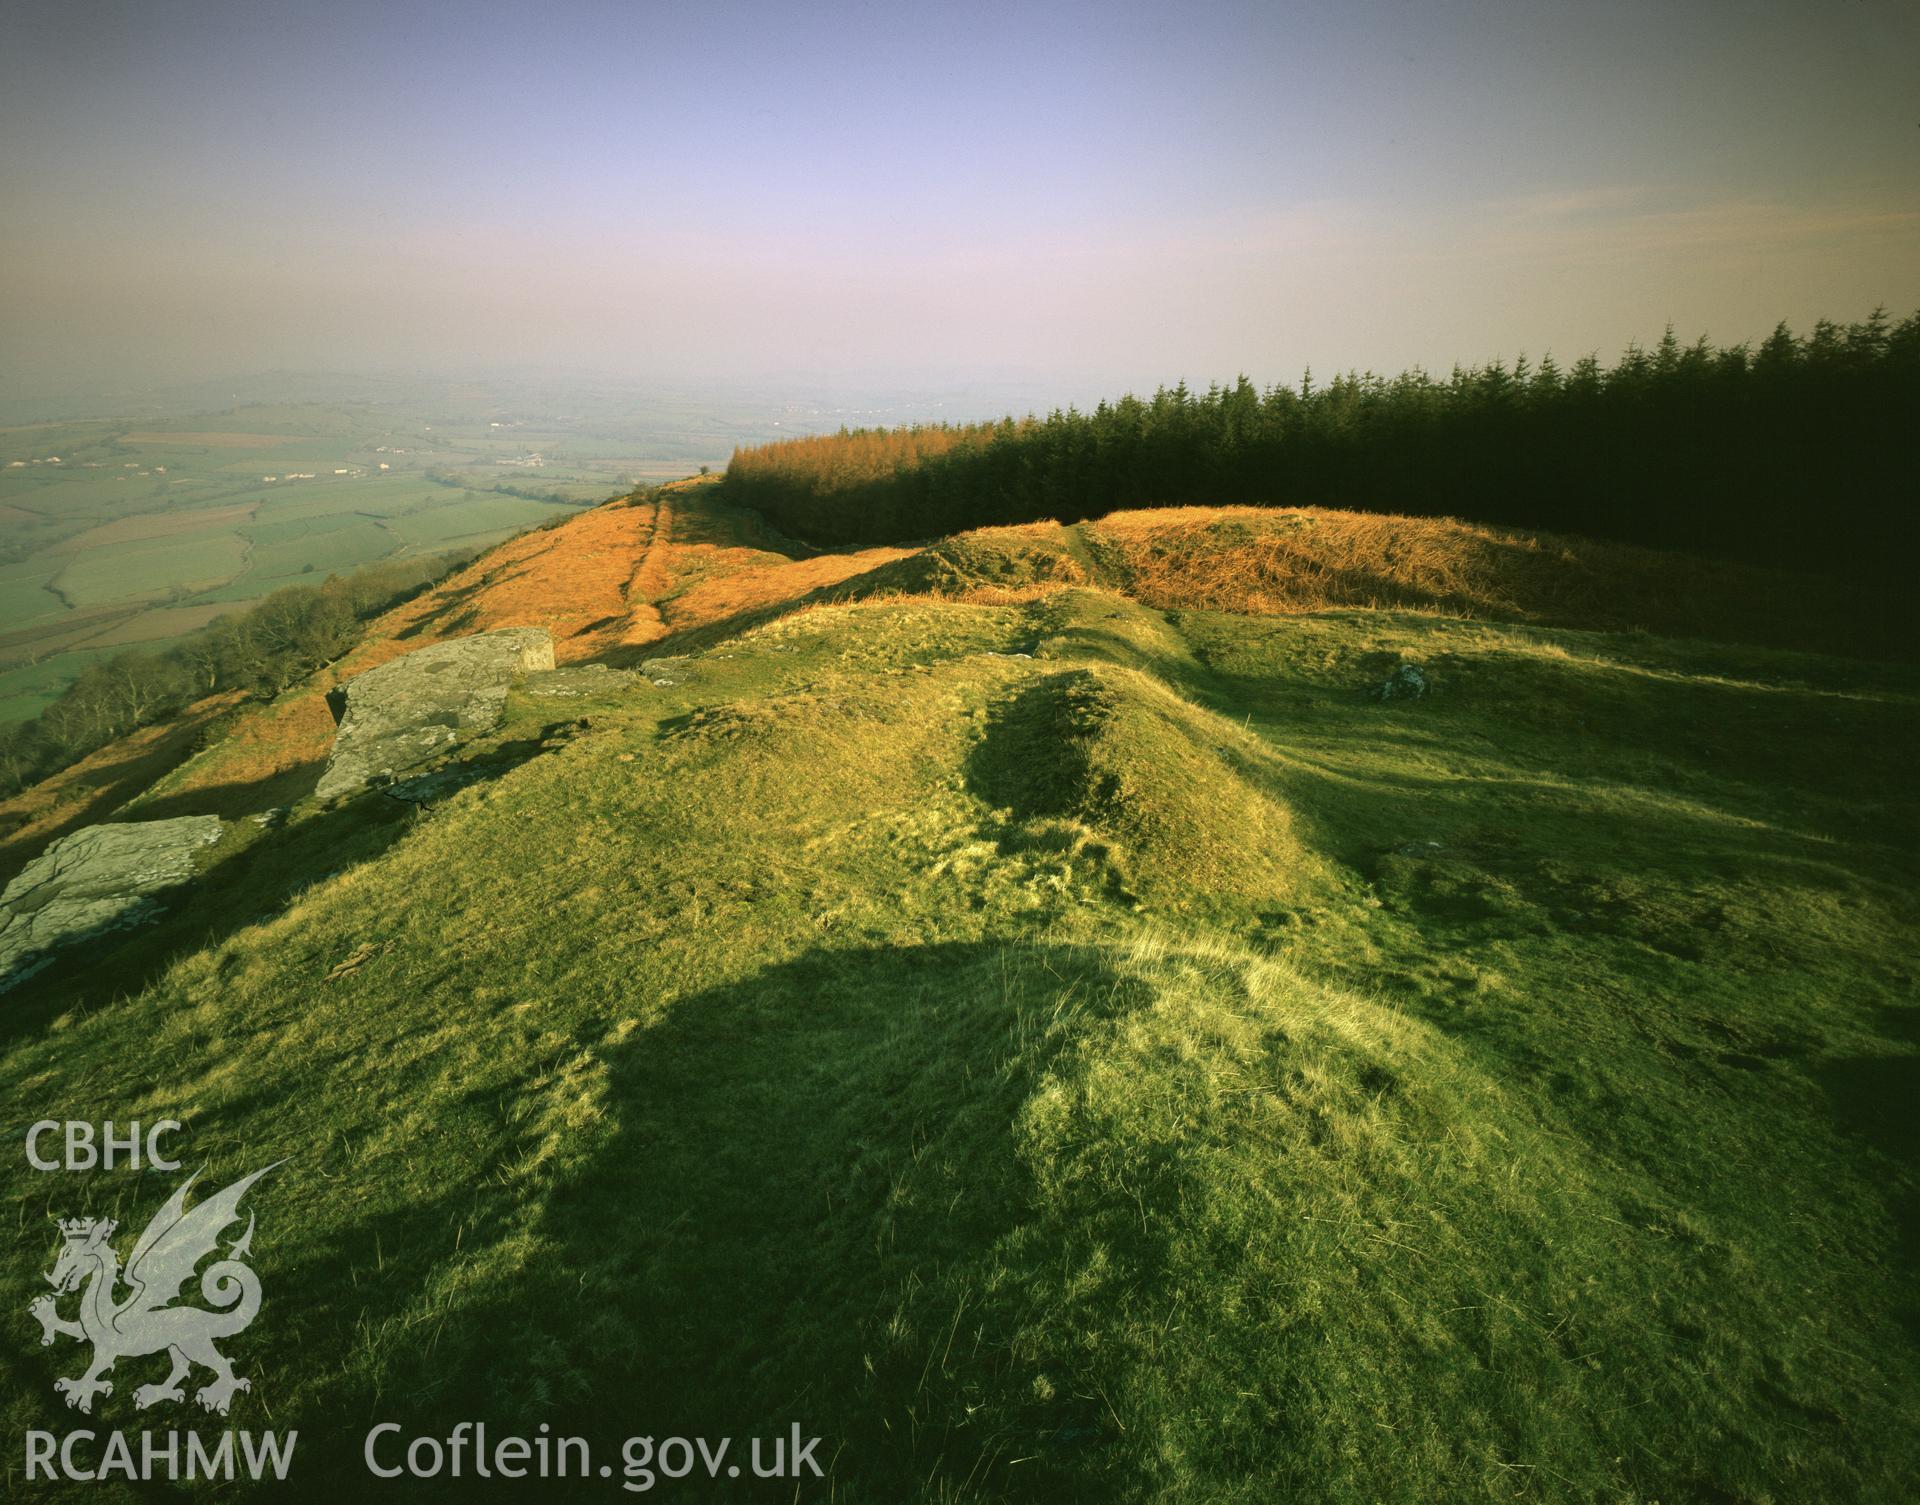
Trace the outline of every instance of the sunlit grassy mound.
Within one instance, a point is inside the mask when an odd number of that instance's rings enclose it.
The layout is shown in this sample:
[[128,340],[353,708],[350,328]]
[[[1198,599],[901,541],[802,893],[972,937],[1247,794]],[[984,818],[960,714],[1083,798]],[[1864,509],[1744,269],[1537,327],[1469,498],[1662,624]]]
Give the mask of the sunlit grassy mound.
[[1015,527],[979,529],[947,538],[850,579],[835,595],[844,598],[860,598],[893,593],[946,595],[986,601],[1018,599],[1064,585],[1086,583],[1091,577],[1091,559],[1075,558],[1073,532],[1056,524],[1038,524]]
[[[334,726],[321,697],[331,685],[415,647],[470,632],[515,625],[542,625],[554,634],[558,661],[632,664],[653,655],[703,649],[757,624],[832,602],[930,595],[988,605],[1018,603],[1089,585],[1159,609],[1207,608],[1255,615],[1303,613],[1340,607],[1391,608],[1501,622],[1653,632],[1908,658],[1911,636],[1870,593],[1839,602],[1837,588],[1808,577],[1697,560],[1621,545],[1434,519],[1304,509],[1194,508],[1136,510],[1069,527],[1051,522],[977,529],[923,546],[822,552],[772,532],[757,516],[720,502],[717,482],[688,481],[614,501],[507,543],[375,622],[360,645],[309,683],[223,720],[188,759],[192,739],[173,738],[169,760],[181,764],[156,780],[136,806],[150,817],[189,812],[238,816],[303,798],[322,769]],[[137,792],[117,787],[110,801],[87,797],[89,819],[108,814]],[[141,759],[146,749],[134,743],[106,750],[108,764]],[[31,855],[31,844],[0,837],[16,865]],[[31,794],[17,808],[41,811],[57,791]]]
[[1145,675],[1125,669],[1085,667],[1054,672],[1033,680],[991,713],[987,736],[968,759],[969,774],[981,795],[1023,821],[1062,821],[1102,839],[1131,888],[1181,905],[1226,891],[1248,902],[1271,901],[1302,887],[1307,858],[1294,842],[1285,808],[1254,786],[1263,753],[1258,740],[1190,704]]
[[1028,600],[1068,586],[1098,585],[1159,609],[1203,608],[1255,615],[1291,614],[1345,607],[1406,610],[1498,622],[1664,634],[1902,659],[1912,657],[1912,639],[1894,603],[1872,590],[1855,590],[1823,578],[1594,540],[1462,521],[1309,508],[1181,508],[1125,510],[1082,524],[1039,523],[968,530],[826,583],[818,560],[796,561],[755,575],[763,605],[927,593],[990,604]]
[[1587,539],[1440,519],[1318,509],[1165,508],[1119,513],[1083,527],[1088,543],[1119,589],[1162,608],[1197,607],[1257,614],[1302,612],[1345,606],[1420,610],[1495,621],[1659,633],[1905,657],[1912,652],[1889,616],[1861,612],[1862,599],[1830,580]]

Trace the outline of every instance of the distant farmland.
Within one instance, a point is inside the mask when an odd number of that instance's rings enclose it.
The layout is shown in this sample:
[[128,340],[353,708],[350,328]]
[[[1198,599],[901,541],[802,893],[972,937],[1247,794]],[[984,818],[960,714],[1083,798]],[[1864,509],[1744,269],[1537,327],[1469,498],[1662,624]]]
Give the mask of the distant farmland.
[[124,434],[120,440],[122,444],[135,447],[154,445],[176,445],[212,448],[267,449],[287,446],[297,446],[310,442],[309,436],[223,432],[137,432]]
[[[133,417],[91,417],[0,426],[0,722],[29,717],[59,694],[87,663],[130,646],[158,647],[284,585],[315,582],[383,558],[468,552],[584,505],[723,462],[736,447],[843,424],[847,412],[789,394],[706,396],[640,384],[557,386],[537,381],[448,382],[437,379],[260,377],[249,382],[250,402],[219,409],[217,390],[196,390],[193,404],[164,396]],[[77,400],[76,412],[112,415],[114,398]],[[858,410],[873,419],[891,410]]]
[[30,715],[60,692],[88,661],[129,646],[159,647],[285,585],[310,582],[383,558],[461,552],[484,546],[579,504],[624,490],[627,479],[599,456],[569,464],[563,434],[517,432],[503,439],[483,421],[464,425],[387,413],[349,413],[317,406],[271,408],[272,430],[255,433],[228,427],[132,430],[107,422],[23,427],[0,434],[0,722]]
[[59,552],[78,552],[153,539],[200,533],[236,525],[253,517],[260,503],[246,503],[230,507],[138,514],[94,527],[55,548]]

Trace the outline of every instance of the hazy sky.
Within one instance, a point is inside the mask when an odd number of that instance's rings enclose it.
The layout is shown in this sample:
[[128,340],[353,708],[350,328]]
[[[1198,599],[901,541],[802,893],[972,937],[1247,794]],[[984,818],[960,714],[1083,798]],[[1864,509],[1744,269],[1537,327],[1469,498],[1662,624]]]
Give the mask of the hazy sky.
[[423,3],[5,0],[0,18],[0,377],[11,390],[256,370],[553,364],[665,377],[860,376],[921,383],[998,373],[1116,387],[1215,378],[1296,379],[1301,367],[1437,365],[1549,348],[1564,358],[1677,328],[1733,342],[1790,322],[1920,308],[1920,7],[1907,0],[1258,4],[698,3]]

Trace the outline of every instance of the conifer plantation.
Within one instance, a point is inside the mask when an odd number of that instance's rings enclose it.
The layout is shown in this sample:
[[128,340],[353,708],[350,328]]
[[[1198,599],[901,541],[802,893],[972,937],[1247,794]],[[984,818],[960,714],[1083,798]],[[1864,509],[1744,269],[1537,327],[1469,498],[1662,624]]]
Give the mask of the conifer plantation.
[[1920,413],[1920,312],[1896,323],[1878,311],[1851,326],[1822,320],[1802,339],[1782,325],[1756,348],[1680,342],[1671,328],[1651,350],[1632,345],[1610,369],[1589,355],[1563,368],[1551,357],[1455,369],[1443,379],[1416,368],[1389,379],[1367,371],[1261,390],[1246,378],[1196,394],[1183,382],[1152,395],[994,424],[849,431],[737,451],[726,472],[728,496],[803,538],[830,543],[903,541],[982,525],[1087,519],[1117,508],[1190,504],[1315,505],[1536,527],[1763,562],[1892,578],[1904,575],[1916,540],[1914,424]]

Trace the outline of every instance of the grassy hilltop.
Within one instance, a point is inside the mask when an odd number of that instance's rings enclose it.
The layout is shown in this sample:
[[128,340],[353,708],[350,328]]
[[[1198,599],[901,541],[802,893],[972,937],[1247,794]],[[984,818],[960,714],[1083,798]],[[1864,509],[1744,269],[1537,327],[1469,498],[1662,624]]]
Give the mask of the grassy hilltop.
[[[363,1489],[359,1439],[374,1420],[441,1437],[459,1420],[587,1434],[613,1459],[622,1436],[822,1434],[830,1479],[799,1497],[856,1501],[1901,1501],[1920,1468],[1914,982],[1916,807],[1909,768],[1920,679],[1808,578],[1515,530],[1317,510],[1187,509],[964,532],[934,542],[825,554],[774,534],[707,484],[623,498],[512,542],[383,617],[348,658],[269,703],[223,710],[200,738],[103,754],[140,768],[90,819],[293,808],[281,829],[238,820],[170,919],[64,963],[0,1003],[0,1087],[12,1119],[177,1117],[214,1182],[286,1159],[252,1194],[266,1307],[230,1352],[254,1382],[229,1424],[300,1430],[291,1499]],[[558,703],[515,696],[503,726],[459,755],[491,775],[421,813],[376,794],[330,809],[305,798],[326,756],[328,684],[436,638],[505,625],[549,626],[563,664],[691,655],[683,680]],[[83,1180],[35,1175],[12,1156],[3,1185],[23,1234],[0,1298],[23,1313]],[[38,1349],[23,1315],[8,1355],[8,1429],[75,1425],[50,1387],[72,1352]],[[86,1210],[143,1220],[174,1178],[113,1172]],[[57,829],[60,800],[46,794],[4,846],[14,868]],[[1372,693],[1402,663],[1420,667],[1431,693],[1382,701]],[[140,1370],[89,1424],[133,1428]]]

